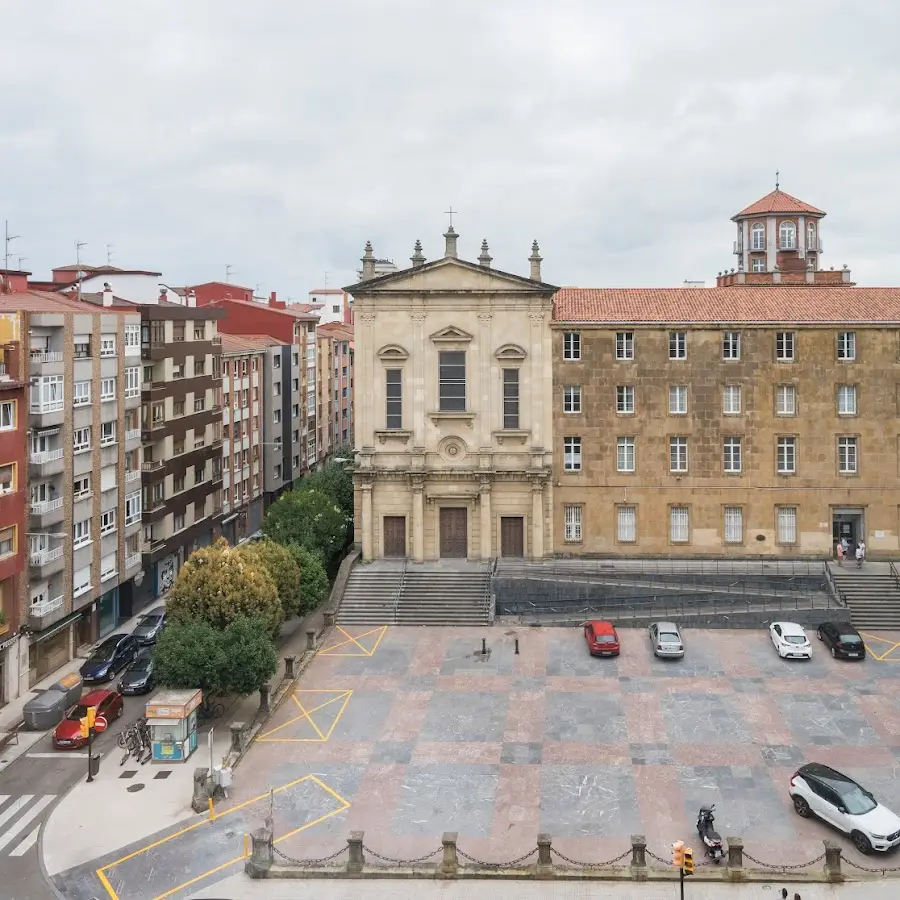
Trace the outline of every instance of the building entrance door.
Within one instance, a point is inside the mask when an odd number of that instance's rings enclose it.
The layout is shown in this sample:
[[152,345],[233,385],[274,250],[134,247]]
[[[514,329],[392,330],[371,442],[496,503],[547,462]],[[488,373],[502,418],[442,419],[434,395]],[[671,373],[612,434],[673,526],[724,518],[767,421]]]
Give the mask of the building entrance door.
[[463,507],[441,507],[439,512],[440,520],[440,556],[447,558],[467,558],[467,509]]
[[864,539],[863,508],[834,508],[832,513],[833,543],[834,547],[841,539],[846,538],[848,542],[851,554],[854,552],[857,542]]
[[383,556],[388,557],[406,557],[406,518],[402,516],[384,516],[383,521]]
[[500,554],[504,557],[524,557],[524,521],[523,517],[502,516],[500,521],[501,543]]

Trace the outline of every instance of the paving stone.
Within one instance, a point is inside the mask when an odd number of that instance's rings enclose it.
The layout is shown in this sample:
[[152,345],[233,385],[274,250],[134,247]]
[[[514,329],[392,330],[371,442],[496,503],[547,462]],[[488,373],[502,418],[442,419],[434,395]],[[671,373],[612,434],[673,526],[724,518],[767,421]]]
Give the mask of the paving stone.
[[620,743],[627,740],[625,722],[621,699],[617,695],[605,694],[549,693],[547,695],[545,709],[545,729],[547,740],[566,741],[578,743]]
[[542,743],[521,743],[507,742],[503,744],[501,754],[501,763],[506,764],[518,764],[523,765],[540,764],[542,760]]
[[541,830],[560,837],[611,837],[634,833],[639,825],[635,788],[630,766],[595,766],[545,765],[542,772],[540,805],[541,813]]
[[501,741],[505,729],[508,698],[502,694],[481,692],[457,692],[445,691],[432,694],[421,735],[422,741],[457,741],[462,742],[485,741]]

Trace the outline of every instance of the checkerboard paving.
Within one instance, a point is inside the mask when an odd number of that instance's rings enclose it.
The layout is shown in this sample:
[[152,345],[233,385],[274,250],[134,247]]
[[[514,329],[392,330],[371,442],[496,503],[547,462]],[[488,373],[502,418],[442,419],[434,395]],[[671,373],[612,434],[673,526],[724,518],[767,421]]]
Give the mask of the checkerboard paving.
[[[621,630],[622,655],[615,659],[590,658],[579,629],[398,628],[334,631],[298,686],[298,695],[283,704],[240,768],[232,802],[306,774],[315,774],[351,802],[348,811],[284,843],[282,849],[296,857],[315,857],[335,850],[353,829],[365,830],[365,843],[382,854],[408,859],[438,849],[443,831],[458,831],[460,848],[478,858],[498,861],[518,857],[533,847],[538,831],[549,832],[559,850],[578,859],[600,861],[625,851],[631,834],[645,834],[651,850],[665,856],[673,839],[692,840],[699,806],[715,803],[720,833],[743,837],[749,853],[768,862],[803,862],[822,853],[822,839],[834,836],[825,825],[795,816],[788,794],[790,776],[804,761],[823,761],[855,776],[900,813],[900,665],[871,658],[862,663],[835,661],[818,645],[810,662],[779,660],[765,631],[686,631],[686,657],[679,661],[657,660],[644,630]],[[489,655],[480,654],[482,637],[487,639]],[[856,858],[848,840],[842,842],[849,857]]]

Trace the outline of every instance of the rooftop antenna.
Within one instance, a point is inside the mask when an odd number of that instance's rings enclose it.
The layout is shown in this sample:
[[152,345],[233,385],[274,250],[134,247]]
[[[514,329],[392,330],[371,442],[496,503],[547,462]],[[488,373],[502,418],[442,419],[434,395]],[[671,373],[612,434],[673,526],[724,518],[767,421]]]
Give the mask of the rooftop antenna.
[[233,273],[233,267],[230,265],[225,265],[225,279],[226,283],[230,283],[230,278]]
[[108,243],[107,246],[107,265],[111,265],[114,252],[114,244]]
[[8,220],[5,220],[4,225],[5,253],[5,258],[4,267],[8,272],[9,268],[9,246],[12,241],[18,239],[20,235],[12,235],[9,233]]
[[23,262],[27,260],[28,258],[23,256],[19,256],[18,258],[17,256],[17,267],[19,271],[23,271],[22,266]]
[[328,287],[328,278],[329,274],[327,270],[326,270],[324,274],[324,286],[326,290]]
[[780,171],[776,169],[776,182],[775,187],[776,191],[780,189],[779,183],[780,179]]
[[87,245],[87,242],[79,241],[77,239],[75,244],[76,250],[76,265],[77,269],[76,273],[77,281],[77,298],[79,302],[82,300],[82,281],[81,260],[81,249]]

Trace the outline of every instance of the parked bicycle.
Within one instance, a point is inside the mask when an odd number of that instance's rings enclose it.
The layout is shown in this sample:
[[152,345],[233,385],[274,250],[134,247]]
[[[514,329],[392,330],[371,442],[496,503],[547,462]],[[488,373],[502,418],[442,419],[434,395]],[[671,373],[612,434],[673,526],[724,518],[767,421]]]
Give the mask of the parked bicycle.
[[130,725],[117,736],[117,745],[125,751],[119,765],[124,765],[132,756],[143,765],[149,760],[152,754],[150,727],[146,717],[142,717]]
[[198,721],[203,722],[219,718],[225,714],[225,707],[223,703],[217,701],[212,697],[204,697],[200,707],[198,709]]

